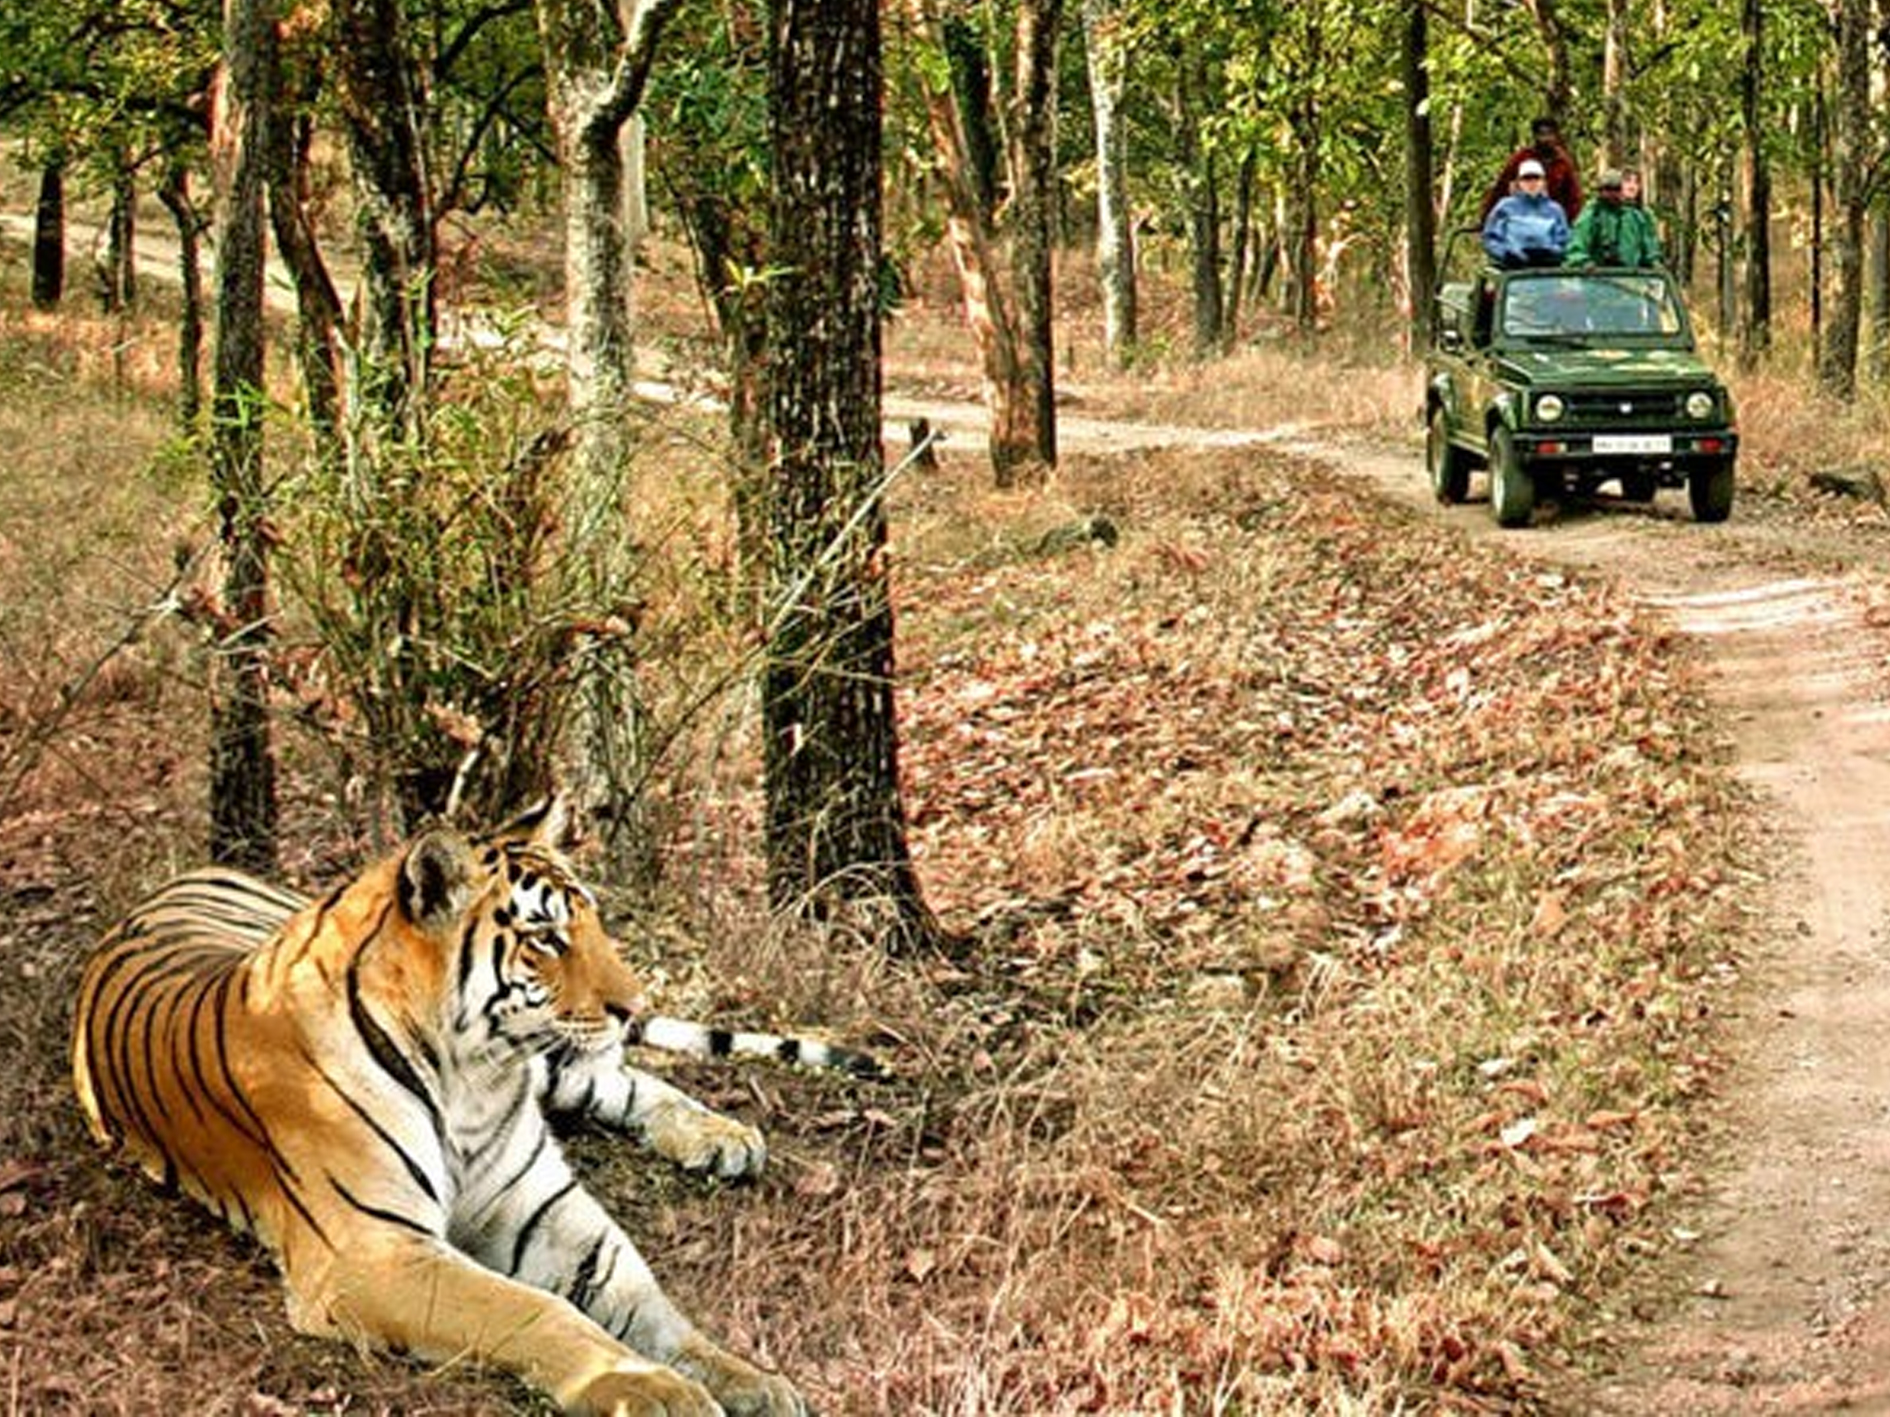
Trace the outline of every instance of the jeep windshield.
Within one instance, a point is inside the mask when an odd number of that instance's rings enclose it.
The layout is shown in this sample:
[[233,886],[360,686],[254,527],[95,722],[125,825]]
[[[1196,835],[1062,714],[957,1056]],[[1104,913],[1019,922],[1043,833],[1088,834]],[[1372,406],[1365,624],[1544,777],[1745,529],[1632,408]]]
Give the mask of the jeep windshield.
[[1686,324],[1668,278],[1663,272],[1601,272],[1564,270],[1513,276],[1505,283],[1498,327],[1502,339],[1553,345],[1581,345],[1620,338],[1634,342],[1664,343],[1686,338]]

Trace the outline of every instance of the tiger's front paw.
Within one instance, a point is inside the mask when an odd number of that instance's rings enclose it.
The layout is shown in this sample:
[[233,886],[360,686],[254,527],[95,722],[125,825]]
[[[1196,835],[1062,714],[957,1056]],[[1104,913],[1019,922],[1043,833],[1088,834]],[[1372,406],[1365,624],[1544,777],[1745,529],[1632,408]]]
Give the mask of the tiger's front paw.
[[584,1417],[725,1417],[725,1411],[702,1385],[670,1369],[658,1368],[644,1370],[607,1372],[594,1379],[566,1404],[566,1411]]
[[686,1170],[710,1172],[727,1180],[757,1176],[766,1164],[766,1142],[758,1129],[740,1121],[692,1104],[679,1103],[667,1106],[646,1122],[646,1138],[657,1152]]
[[776,1373],[767,1372],[704,1341],[696,1349],[677,1356],[677,1365],[704,1383],[731,1417],[813,1417],[812,1410],[788,1380]]

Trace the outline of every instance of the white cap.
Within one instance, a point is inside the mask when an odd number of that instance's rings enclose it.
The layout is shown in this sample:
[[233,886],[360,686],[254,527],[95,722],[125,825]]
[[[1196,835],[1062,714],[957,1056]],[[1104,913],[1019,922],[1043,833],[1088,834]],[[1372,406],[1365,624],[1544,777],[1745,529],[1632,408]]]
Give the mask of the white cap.
[[1520,178],[1545,176],[1545,171],[1541,163],[1532,157],[1523,161],[1517,171]]

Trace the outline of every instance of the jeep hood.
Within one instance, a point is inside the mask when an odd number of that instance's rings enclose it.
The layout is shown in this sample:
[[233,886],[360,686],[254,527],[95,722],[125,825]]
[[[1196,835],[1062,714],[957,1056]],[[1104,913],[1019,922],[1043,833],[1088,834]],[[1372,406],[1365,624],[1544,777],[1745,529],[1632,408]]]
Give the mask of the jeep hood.
[[1504,350],[1499,358],[1504,378],[1525,384],[1607,388],[1682,385],[1690,387],[1717,382],[1709,366],[1692,350],[1633,347],[1597,347],[1577,348],[1544,346]]

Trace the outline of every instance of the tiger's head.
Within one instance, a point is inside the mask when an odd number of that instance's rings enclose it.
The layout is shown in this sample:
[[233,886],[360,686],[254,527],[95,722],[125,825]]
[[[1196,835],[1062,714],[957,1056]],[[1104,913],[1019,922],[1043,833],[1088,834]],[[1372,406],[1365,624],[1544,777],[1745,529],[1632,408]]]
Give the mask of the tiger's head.
[[569,826],[563,803],[553,798],[482,838],[471,839],[446,826],[425,831],[408,846],[397,873],[398,908],[408,923],[437,943],[450,985],[451,1033],[474,1046],[519,1052],[545,1052],[559,1047],[587,1053],[620,1045],[631,1022],[645,1009],[643,992],[602,922],[594,894],[580,881],[564,853]]

